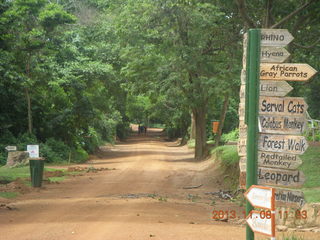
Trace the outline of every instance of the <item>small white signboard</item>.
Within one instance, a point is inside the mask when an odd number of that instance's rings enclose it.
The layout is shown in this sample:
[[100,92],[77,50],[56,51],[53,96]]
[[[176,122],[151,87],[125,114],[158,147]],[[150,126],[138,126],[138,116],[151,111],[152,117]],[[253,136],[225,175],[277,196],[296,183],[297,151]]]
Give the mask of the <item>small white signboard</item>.
[[267,209],[271,209],[272,197],[272,188],[270,187],[266,187],[254,185],[253,185],[246,191],[245,196],[251,204],[251,205],[255,207]]
[[8,151],[16,151],[17,150],[17,146],[7,146],[4,148]]
[[29,153],[29,157],[32,158],[39,158],[39,145],[27,145],[27,152]]
[[252,231],[256,233],[260,233],[271,237],[272,235],[272,220],[271,218],[267,218],[265,215],[258,211],[251,211],[249,215],[246,220]]

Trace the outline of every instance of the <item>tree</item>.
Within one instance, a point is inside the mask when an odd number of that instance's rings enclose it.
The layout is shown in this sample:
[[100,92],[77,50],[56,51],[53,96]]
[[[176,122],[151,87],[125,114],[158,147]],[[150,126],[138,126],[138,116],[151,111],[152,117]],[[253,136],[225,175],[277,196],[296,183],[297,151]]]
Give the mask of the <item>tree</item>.
[[51,40],[50,35],[54,30],[58,26],[66,23],[70,23],[74,22],[75,18],[63,10],[62,7],[56,4],[49,4],[43,0],[15,0],[12,4],[3,14],[1,19],[3,25],[11,26],[10,27],[3,40],[11,43],[7,45],[8,49],[13,55],[15,64],[20,66],[18,73],[23,80],[23,86],[27,103],[28,127],[29,132],[31,135],[33,131],[31,102],[30,91],[33,87],[35,83],[35,79],[34,75],[36,75],[38,58],[40,53],[49,45]]
[[179,95],[188,106],[194,116],[196,128],[196,136],[195,159],[201,159],[206,156],[206,116],[210,99],[220,94],[222,82],[226,79],[225,73],[230,72],[230,66],[226,57],[234,44],[238,46],[238,32],[230,31],[234,26],[228,25],[229,18],[215,5],[208,1],[197,2],[191,1],[155,1],[144,0],[139,2],[129,1],[122,6],[119,16],[116,20],[120,40],[124,49],[121,56],[126,65],[122,69],[122,73],[141,87],[141,92],[151,87],[160,91],[167,91],[171,88],[176,89]]

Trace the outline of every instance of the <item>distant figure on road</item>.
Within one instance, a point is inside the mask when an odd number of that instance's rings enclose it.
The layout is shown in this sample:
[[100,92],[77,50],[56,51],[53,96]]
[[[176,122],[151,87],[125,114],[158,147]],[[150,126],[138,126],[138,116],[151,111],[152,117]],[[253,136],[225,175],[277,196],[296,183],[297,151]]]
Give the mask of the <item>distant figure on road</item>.
[[147,132],[147,127],[145,125],[144,127],[144,132],[145,136]]
[[138,126],[138,133],[140,136],[140,133],[144,132],[142,131],[143,129],[142,128],[144,127],[140,126],[140,123]]

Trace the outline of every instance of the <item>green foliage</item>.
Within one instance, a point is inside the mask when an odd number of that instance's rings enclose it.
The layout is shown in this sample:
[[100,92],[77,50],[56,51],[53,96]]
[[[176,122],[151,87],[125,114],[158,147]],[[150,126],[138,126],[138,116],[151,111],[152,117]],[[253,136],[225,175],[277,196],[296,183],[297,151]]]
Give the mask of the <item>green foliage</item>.
[[304,187],[309,188],[316,187],[320,187],[320,169],[314,166],[318,166],[320,161],[320,148],[317,146],[309,146],[309,147],[305,153],[301,156],[303,163],[299,168],[303,171],[306,177],[306,181],[304,185]]
[[303,191],[307,202],[320,202],[320,172],[319,168],[314,166],[318,166],[320,161],[320,150],[319,146],[309,146],[309,147],[305,153],[301,156],[303,163],[299,168],[305,174],[306,180],[303,186]]
[[239,161],[240,157],[238,156],[237,147],[238,146],[230,145],[226,145],[224,146],[220,146],[211,150],[210,154],[212,155],[214,159],[219,161],[220,165],[221,173],[223,178],[223,182],[226,187],[234,190],[238,188],[239,176]]
[[60,182],[65,180],[65,177],[61,176],[63,177],[49,177],[48,180],[53,183]]
[[8,198],[9,199],[17,197],[19,194],[16,192],[0,192],[0,197],[4,198]]
[[70,150],[69,149],[67,145],[61,141],[57,140],[53,138],[48,138],[45,143],[40,144],[40,155],[46,159],[46,162],[51,163],[59,163],[68,161],[68,155]]
[[71,157],[73,162],[79,163],[83,163],[83,162],[87,161],[87,160],[89,156],[88,154],[82,147],[78,146],[77,148],[72,151]]
[[221,141],[225,143],[228,142],[233,142],[238,141],[239,135],[239,129],[237,128],[233,130],[228,133],[222,134],[221,139]]
[[1,178],[11,180],[9,181],[13,181],[18,178],[26,178],[30,177],[30,170],[29,166],[26,166],[22,167],[12,168],[4,167],[0,167],[0,174]]
[[236,164],[239,162],[240,158],[238,155],[237,150],[237,146],[233,145],[223,145],[225,146],[220,146],[216,148],[212,149],[210,154],[213,155],[217,156],[220,161],[221,159],[221,164],[226,167]]

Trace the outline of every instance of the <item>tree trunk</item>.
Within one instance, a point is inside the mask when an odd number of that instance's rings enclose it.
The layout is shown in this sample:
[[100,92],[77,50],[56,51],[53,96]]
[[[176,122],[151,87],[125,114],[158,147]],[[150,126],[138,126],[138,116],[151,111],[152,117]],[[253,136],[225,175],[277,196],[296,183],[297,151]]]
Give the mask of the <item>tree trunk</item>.
[[193,114],[195,121],[195,128],[196,132],[195,143],[195,159],[197,160],[201,160],[207,156],[206,139],[206,107],[204,106],[200,106],[198,107],[193,109]]
[[224,125],[226,114],[228,108],[229,102],[229,93],[226,93],[225,96],[223,106],[221,110],[220,117],[220,122],[217,134],[215,138],[215,146],[216,148],[219,144],[221,138],[222,132],[223,127]]
[[195,118],[193,113],[191,113],[191,124],[190,135],[190,139],[195,139],[196,134],[196,130],[195,125],[196,127],[195,122]]
[[29,93],[29,89],[27,88],[25,88],[25,93],[27,102],[27,106],[28,120],[28,130],[29,134],[32,134],[33,127],[32,124],[32,118],[31,105],[31,101]]

